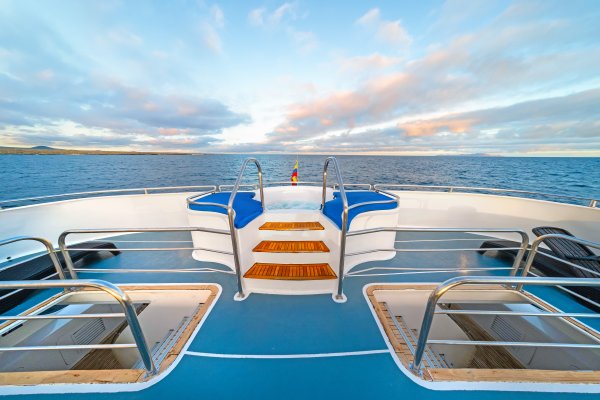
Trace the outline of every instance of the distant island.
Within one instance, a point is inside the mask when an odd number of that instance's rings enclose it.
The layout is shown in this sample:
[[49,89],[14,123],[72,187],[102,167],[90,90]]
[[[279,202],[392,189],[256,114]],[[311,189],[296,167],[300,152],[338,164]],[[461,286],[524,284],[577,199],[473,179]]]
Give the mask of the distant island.
[[174,152],[152,151],[116,151],[94,150],[81,150],[61,149],[44,146],[35,146],[30,148],[6,147],[0,147],[0,155],[4,154],[37,155],[202,155],[199,153]]

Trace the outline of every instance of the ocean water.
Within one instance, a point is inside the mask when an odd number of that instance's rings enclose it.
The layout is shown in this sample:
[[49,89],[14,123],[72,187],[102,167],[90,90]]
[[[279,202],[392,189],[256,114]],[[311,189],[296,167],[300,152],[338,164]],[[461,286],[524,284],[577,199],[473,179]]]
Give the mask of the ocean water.
[[[26,197],[108,189],[217,184],[230,184],[234,182],[243,161],[248,155],[146,156],[138,155],[0,155],[0,201]],[[600,199],[600,158],[531,158],[446,156],[424,157],[368,156],[337,156],[345,183],[387,183],[492,187],[525,190]],[[265,179],[271,181],[289,181],[296,155],[254,155],[261,162]],[[320,155],[301,155],[299,159],[299,175],[301,181],[320,181],[325,157]],[[256,182],[255,166],[249,165],[244,182],[252,183]],[[335,180],[332,170],[328,177]]]

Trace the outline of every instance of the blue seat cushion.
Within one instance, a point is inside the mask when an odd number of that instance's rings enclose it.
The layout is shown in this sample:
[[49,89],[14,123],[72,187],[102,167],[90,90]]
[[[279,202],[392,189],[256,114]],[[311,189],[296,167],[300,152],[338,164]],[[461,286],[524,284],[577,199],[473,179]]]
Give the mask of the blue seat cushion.
[[[234,226],[237,228],[242,228],[257,217],[263,212],[261,202],[253,199],[255,197],[255,193],[251,192],[238,192],[233,204],[233,208],[235,211],[235,215]],[[198,202],[207,202],[221,204],[227,206],[232,192],[221,192],[211,194],[195,200]],[[206,205],[189,204],[188,206],[190,210],[198,211],[215,212],[227,215],[227,209],[222,207]]]
[[[377,201],[394,200],[393,198],[377,192],[369,191],[347,191],[346,195],[349,207],[353,205],[366,202]],[[334,199],[326,202],[322,212],[329,218],[341,229],[342,225],[342,219],[343,205],[340,192],[334,192]],[[397,208],[397,202],[389,202],[391,203],[363,205],[350,210],[349,210],[347,223],[349,228],[351,221],[358,215],[365,212],[372,211],[387,210]]]

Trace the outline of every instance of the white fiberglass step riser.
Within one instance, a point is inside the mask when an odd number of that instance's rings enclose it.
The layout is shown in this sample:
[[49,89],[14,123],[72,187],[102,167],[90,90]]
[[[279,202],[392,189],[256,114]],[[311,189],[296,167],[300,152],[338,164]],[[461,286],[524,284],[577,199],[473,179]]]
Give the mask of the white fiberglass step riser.
[[323,217],[321,212],[319,211],[298,210],[293,212],[280,210],[274,211],[272,210],[264,211],[263,218],[265,222],[321,222]]
[[329,294],[334,292],[337,288],[337,277],[336,279],[324,280],[308,280],[302,281],[280,280],[250,279],[244,279],[244,285],[247,292],[274,294]]
[[257,232],[255,236],[258,242],[271,240],[272,241],[316,241],[320,240],[326,242],[332,237],[330,232],[325,230],[315,231],[272,231],[262,230]]
[[332,259],[330,253],[273,253],[253,252],[254,262],[261,263],[286,264],[306,264],[327,263],[331,264]]

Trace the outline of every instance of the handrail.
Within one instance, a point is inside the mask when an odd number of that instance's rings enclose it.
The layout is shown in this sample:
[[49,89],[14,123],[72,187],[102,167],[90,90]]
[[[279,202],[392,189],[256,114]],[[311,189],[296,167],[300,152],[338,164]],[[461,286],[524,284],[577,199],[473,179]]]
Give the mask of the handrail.
[[[600,249],[600,243],[597,243],[571,236],[562,234],[548,234],[537,237],[532,243],[529,254],[526,260],[524,268],[522,273],[522,277],[527,277],[533,264],[536,255],[539,251],[540,246],[544,240],[554,238],[561,239],[584,245],[585,246]],[[548,254],[543,254],[545,255],[562,262],[567,265],[584,270],[591,271],[586,269],[586,268],[566,260],[561,259]],[[520,285],[516,288],[521,291],[522,285]]]
[[457,190],[464,191],[482,191],[504,193],[526,194],[552,198],[552,197],[572,200],[583,201],[587,202],[588,207],[596,208],[600,202],[600,199],[589,198],[565,195],[513,189],[479,187],[457,186],[429,185],[395,184],[374,184],[375,189],[385,188],[428,189],[440,189],[445,190],[449,193],[452,193]]
[[[227,191],[223,189],[232,189],[236,186],[233,184],[224,184],[218,186],[218,191],[220,192],[222,192]],[[258,189],[258,185],[254,184],[243,184],[239,186],[241,187],[245,187],[249,188],[253,190],[257,190]]]
[[[100,345],[35,346],[0,348],[0,351],[54,350],[91,349],[129,348],[133,347],[137,348],[143,363],[148,373],[152,374],[156,373],[156,369],[136,312],[128,295],[118,287],[111,283],[100,280],[66,280],[62,281],[8,281],[0,282],[0,290],[5,289],[27,289],[72,288],[91,288],[100,290],[105,292],[117,300],[123,309],[125,317],[130,328],[135,342],[135,346],[126,344]],[[35,317],[45,317],[49,319],[54,319],[53,316],[39,315]],[[85,315],[90,318],[94,318],[95,314]],[[15,319],[12,316],[0,318]]]
[[343,284],[344,268],[346,240],[347,226],[349,208],[345,189],[339,165],[335,157],[327,157],[324,164],[323,173],[321,210],[323,210],[325,205],[327,184],[327,175],[329,164],[332,163],[335,167],[336,178],[340,187],[340,193],[343,205],[342,218],[342,224],[340,236],[340,254],[338,276],[338,284],[337,293],[334,297],[339,301],[343,301],[344,297],[343,292]]
[[[427,343],[453,345],[521,346],[554,347],[569,347],[600,348],[599,344],[545,343],[489,341],[435,340],[427,341],[434,317],[439,299],[450,290],[461,285],[479,285],[494,284],[507,285],[507,290],[516,290],[510,286],[534,285],[557,286],[561,285],[574,286],[600,286],[600,280],[592,278],[566,278],[544,277],[496,277],[486,276],[484,277],[455,277],[440,284],[429,296],[421,326],[416,350],[411,368],[415,371],[419,371]],[[563,313],[554,313],[556,318],[571,317]],[[503,315],[519,315],[523,312],[504,312]],[[482,311],[474,310],[474,314]],[[545,317],[551,316],[546,313]]]
[[245,296],[242,283],[241,266],[238,243],[237,230],[235,227],[235,217],[236,213],[233,207],[234,201],[242,182],[244,172],[249,162],[256,164],[257,170],[262,210],[264,211],[264,197],[262,173],[262,168],[259,162],[256,158],[247,158],[243,163],[231,193],[227,207],[227,211],[233,251],[234,262],[236,271],[238,291],[237,296],[238,299],[243,299]]
[[[458,190],[465,191],[484,191],[504,193],[526,194],[546,197],[551,198],[559,198],[577,201],[586,201],[588,207],[596,208],[600,203],[600,199],[582,197],[512,189],[479,187],[457,186],[424,185],[400,184],[351,184],[349,183],[345,186],[372,186],[372,189],[380,191],[384,188],[444,189],[450,193]],[[140,192],[144,194],[148,194],[152,191],[183,189],[196,189],[207,188],[218,189],[213,185],[203,185],[193,186],[180,186],[140,188],[113,189],[94,191],[77,192],[61,194],[20,198],[16,199],[0,200],[0,209],[2,209],[2,205],[27,201],[34,202],[47,199],[104,194]],[[279,182],[264,182],[264,185],[283,184],[291,184],[291,182],[283,181]],[[298,181],[298,185],[309,184],[320,185],[321,182]],[[220,185],[219,188],[232,187],[235,185]],[[257,189],[256,185],[246,185],[252,187]],[[337,186],[339,184],[334,184],[334,191]]]
[[18,237],[9,238],[4,240],[0,240],[0,246],[2,246],[17,242],[24,241],[35,241],[40,243],[44,245],[51,261],[60,279],[65,279],[64,271],[61,264],[59,260],[56,256],[55,251],[51,242],[44,238],[38,237],[16,236]]
[[120,193],[143,192],[143,194],[149,194],[150,191],[183,189],[197,189],[212,188],[216,191],[216,186],[212,185],[203,185],[201,186],[179,186],[163,187],[141,188],[113,189],[94,191],[77,192],[71,193],[51,195],[5,200],[0,201],[0,210],[2,204],[21,202],[26,201],[35,201],[47,199],[80,196],[94,195],[116,193]]
[[[374,190],[373,189],[373,185],[369,183],[346,183],[345,182],[344,187],[366,187],[368,191]],[[333,185],[333,189],[335,190],[341,185],[338,183],[336,183]]]
[[[394,227],[382,227],[380,228],[372,228],[349,232],[346,236],[356,236],[380,232],[421,232],[458,233],[513,233],[521,235],[521,242],[511,270],[511,276],[515,276],[520,266],[522,260],[529,246],[529,236],[525,231],[517,229],[501,228],[416,228]],[[480,248],[454,249],[401,249],[393,248],[391,249],[378,249],[346,254],[346,256],[353,256],[372,252],[385,251],[407,252],[412,251],[420,252],[437,251],[480,251]],[[485,249],[489,251],[494,249]],[[501,249],[506,251],[506,248]]]
[[[80,234],[129,233],[160,232],[203,232],[226,235],[231,233],[227,231],[218,229],[195,227],[171,227],[169,228],[117,228],[95,229],[74,229],[65,231],[61,233],[58,239],[58,244],[71,279],[77,279],[78,277],[71,258],[69,252],[70,249],[67,247],[66,240],[69,235],[76,234]],[[85,249],[83,250],[97,251],[103,251],[107,249]],[[133,250],[140,251],[140,249],[119,249],[119,251],[128,250]],[[162,248],[158,250],[176,250],[172,248]],[[213,251],[209,249],[201,249],[204,250]],[[81,250],[83,249],[78,248],[74,250]],[[221,251],[217,251],[215,252],[224,253]],[[146,272],[142,270],[138,270],[141,272]],[[146,250],[150,249],[142,249]]]
[[204,196],[208,194],[214,193],[218,190],[216,186],[212,186],[208,188],[210,189],[209,190],[201,192],[202,193],[197,193],[186,198],[186,202],[189,204],[197,204],[194,199]]
[[[295,185],[299,186],[306,185],[317,185],[321,186],[322,182],[310,181],[300,181],[296,182],[286,181],[263,181],[263,187],[271,185],[281,185],[290,186]],[[224,189],[233,189],[235,185],[233,184],[223,184],[218,186],[219,191],[224,191]],[[256,184],[243,184],[239,187],[247,187],[253,190],[259,189],[259,186]]]

